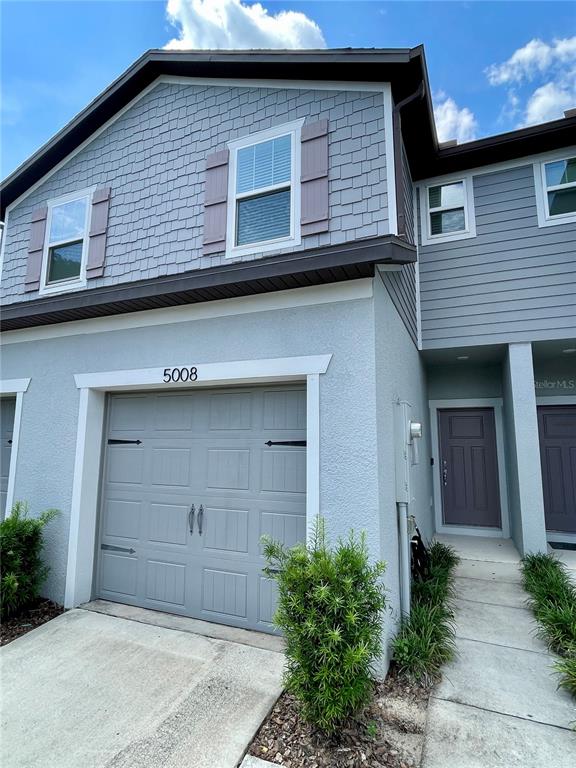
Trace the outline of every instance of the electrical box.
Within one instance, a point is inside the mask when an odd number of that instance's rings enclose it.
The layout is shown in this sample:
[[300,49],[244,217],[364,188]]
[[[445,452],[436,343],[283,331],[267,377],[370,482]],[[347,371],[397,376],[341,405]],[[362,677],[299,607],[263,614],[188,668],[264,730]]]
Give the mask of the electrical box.
[[394,413],[395,419],[394,439],[395,449],[396,501],[400,503],[410,503],[411,499],[410,476],[410,467],[419,463],[419,456],[418,443],[422,436],[422,423],[411,420],[412,406],[406,401],[398,400],[395,405]]

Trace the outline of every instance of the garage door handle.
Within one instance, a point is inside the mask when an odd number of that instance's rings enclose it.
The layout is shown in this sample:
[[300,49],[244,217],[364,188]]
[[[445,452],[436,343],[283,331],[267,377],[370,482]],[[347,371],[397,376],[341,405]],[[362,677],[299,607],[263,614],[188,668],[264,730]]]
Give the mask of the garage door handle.
[[202,535],[202,528],[204,512],[204,508],[202,504],[201,504],[199,508],[198,515],[198,526],[199,534]]
[[193,534],[194,522],[195,510],[195,506],[196,505],[192,504],[189,511],[188,518],[188,522],[190,533],[191,534]]

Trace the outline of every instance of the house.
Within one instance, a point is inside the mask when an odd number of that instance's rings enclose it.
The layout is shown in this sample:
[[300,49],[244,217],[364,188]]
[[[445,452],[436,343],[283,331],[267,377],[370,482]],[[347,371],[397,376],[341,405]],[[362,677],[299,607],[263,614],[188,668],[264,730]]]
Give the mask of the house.
[[5,505],[26,498],[34,510],[56,506],[63,512],[48,534],[49,596],[71,608],[95,597],[271,632],[275,584],[263,576],[259,537],[266,533],[291,545],[304,539],[320,512],[332,537],[364,529],[371,558],[388,562],[387,578],[394,615],[408,608],[408,533],[413,520],[428,539],[436,532],[512,538],[520,552],[545,551],[548,541],[576,541],[576,116],[460,145],[437,143],[423,48],[387,50],[148,52],[2,184],[2,477]]

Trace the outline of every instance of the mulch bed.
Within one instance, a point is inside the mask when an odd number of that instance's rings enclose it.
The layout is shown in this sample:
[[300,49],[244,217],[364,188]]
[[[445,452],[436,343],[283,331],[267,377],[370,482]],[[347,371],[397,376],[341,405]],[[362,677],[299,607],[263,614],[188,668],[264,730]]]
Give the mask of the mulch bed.
[[47,599],[39,599],[31,605],[19,615],[3,621],[0,625],[0,646],[6,645],[18,637],[47,622],[64,612],[63,607]]
[[[286,693],[282,695],[256,735],[248,751],[252,755],[287,768],[413,768],[418,765],[426,710],[431,689],[407,683],[392,669],[384,682],[376,684],[374,699],[359,716],[352,719],[344,725],[334,737],[327,737],[300,719],[294,697]],[[410,739],[420,745],[415,751],[405,748]]]

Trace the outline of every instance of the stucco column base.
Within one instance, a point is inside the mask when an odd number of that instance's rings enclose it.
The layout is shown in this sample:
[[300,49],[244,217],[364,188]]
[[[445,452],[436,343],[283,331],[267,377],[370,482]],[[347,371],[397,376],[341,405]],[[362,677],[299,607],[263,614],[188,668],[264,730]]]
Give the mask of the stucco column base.
[[531,343],[509,344],[504,368],[505,411],[507,431],[508,486],[510,501],[511,535],[520,553],[545,552],[547,548],[536,401]]

